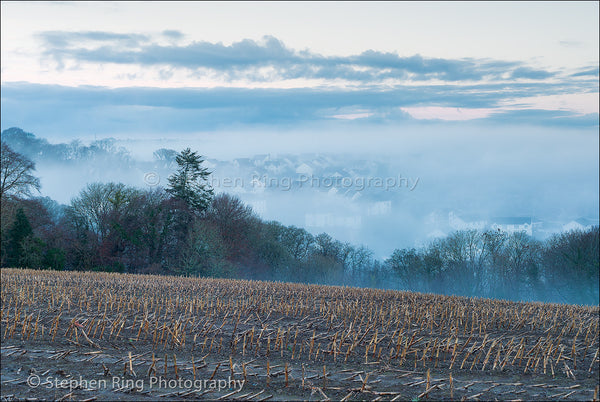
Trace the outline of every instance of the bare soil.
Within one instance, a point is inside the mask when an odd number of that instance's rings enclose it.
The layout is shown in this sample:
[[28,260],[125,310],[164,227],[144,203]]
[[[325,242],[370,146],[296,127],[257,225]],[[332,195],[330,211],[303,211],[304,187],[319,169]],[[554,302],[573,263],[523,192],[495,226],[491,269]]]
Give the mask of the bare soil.
[[2,269],[1,362],[1,399],[8,400],[184,400],[188,399],[293,400],[591,400],[598,397],[598,308],[505,302],[347,288],[236,281],[124,275],[61,273]]

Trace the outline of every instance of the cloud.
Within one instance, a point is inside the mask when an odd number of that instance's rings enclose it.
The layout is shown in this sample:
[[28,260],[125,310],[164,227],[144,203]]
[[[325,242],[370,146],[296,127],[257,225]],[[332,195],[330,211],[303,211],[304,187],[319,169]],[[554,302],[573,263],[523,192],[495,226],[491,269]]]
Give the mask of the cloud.
[[544,70],[534,69],[527,67],[519,67],[512,71],[511,76],[513,79],[526,78],[526,79],[541,80],[554,76],[555,74],[549,72]]
[[[471,58],[455,59],[429,58],[418,55],[404,57],[395,53],[370,50],[355,55],[343,56],[324,56],[307,50],[297,51],[288,47],[280,40],[272,36],[266,36],[260,41],[245,39],[228,45],[203,41],[197,41],[186,44],[160,44],[144,35],[132,34],[118,34],[107,32],[72,32],[52,31],[39,34],[45,46],[45,54],[60,63],[70,59],[78,62],[126,64],[182,68],[194,71],[208,69],[220,72],[230,79],[248,78],[261,79],[260,68],[269,67],[273,70],[267,74],[262,73],[262,80],[281,79],[341,79],[360,82],[379,82],[386,79],[415,80],[429,80],[434,79],[452,82],[471,80],[503,80],[508,72],[513,79],[523,78],[536,80],[550,78],[556,74],[547,70],[532,69],[520,62]],[[163,31],[162,35],[178,39],[184,35],[178,31]]]
[[573,48],[582,47],[584,44],[584,42],[580,41],[570,40],[572,41],[566,40],[562,40],[564,41],[559,41],[559,44],[564,47],[569,47]]
[[234,107],[258,107],[279,108],[288,107],[300,110],[349,107],[360,107],[364,109],[417,106],[443,106],[459,108],[485,108],[502,106],[508,100],[514,100],[540,95],[551,95],[575,92],[582,90],[577,83],[568,84],[556,83],[530,83],[463,85],[444,85],[396,86],[386,90],[375,87],[364,87],[359,90],[352,88],[298,88],[286,89],[264,88],[234,88],[230,87],[210,88],[172,88],[138,87],[110,88],[94,86],[72,87],[21,82],[19,83],[2,83],[2,98],[33,102],[45,100],[82,106],[107,104],[114,105],[128,105],[188,109]]
[[162,35],[169,38],[174,39],[182,39],[185,35],[181,32],[177,30],[164,30],[163,32],[162,30]]
[[[69,132],[126,133],[193,132],[245,125],[264,126],[292,126],[303,124],[337,121],[340,115],[364,114],[354,123],[367,124],[386,124],[392,122],[415,122],[409,114],[400,109],[406,107],[438,106],[467,109],[502,108],[505,101],[539,95],[558,93],[574,89],[562,84],[523,83],[510,85],[494,84],[464,86],[456,85],[406,86],[385,90],[370,88],[361,90],[305,88],[297,89],[199,88],[141,88],[71,87],[25,83],[3,83],[2,88],[2,103],[1,118],[3,127],[18,126],[41,132]],[[520,124],[598,127],[598,114],[582,116],[566,111],[529,110],[491,113],[488,118],[479,120],[502,124]]]
[[568,111],[560,110],[526,109],[524,110],[517,110],[501,111],[494,113],[486,119],[480,119],[486,121],[504,123],[509,122],[512,124],[523,124],[560,127],[599,127],[599,113],[579,114]]
[[134,33],[118,33],[102,31],[83,31],[77,32],[55,31],[47,31],[37,34],[37,37],[42,40],[49,49],[53,49],[60,52],[61,49],[67,49],[73,46],[87,42],[113,43],[119,45],[126,45],[132,47],[139,45],[150,40],[150,36]]
[[572,74],[569,76],[574,77],[589,76],[593,76],[597,77],[600,73],[600,69],[597,65],[596,67],[587,68],[583,70]]

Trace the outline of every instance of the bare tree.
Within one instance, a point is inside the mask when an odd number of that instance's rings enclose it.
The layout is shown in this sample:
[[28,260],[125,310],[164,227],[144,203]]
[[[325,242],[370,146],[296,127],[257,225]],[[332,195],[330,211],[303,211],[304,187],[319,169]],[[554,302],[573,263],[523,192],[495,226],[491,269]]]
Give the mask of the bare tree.
[[552,290],[556,291],[563,300],[569,302],[593,304],[598,304],[599,298],[600,250],[600,227],[595,226],[585,230],[577,230],[556,234],[546,241],[543,254],[546,277]]
[[177,151],[171,149],[161,148],[153,152],[153,156],[156,161],[161,164],[163,168],[170,169],[176,164]]
[[35,169],[35,164],[24,156],[14,151],[6,144],[2,142],[1,147],[0,180],[0,198],[10,195],[19,196],[30,196],[33,189],[39,192],[40,186],[40,180],[31,174]]
[[209,221],[214,223],[219,230],[226,246],[230,257],[236,260],[247,256],[251,249],[250,240],[251,235],[258,219],[250,207],[244,204],[238,197],[223,193],[214,197],[207,213],[207,217]]
[[297,260],[300,260],[306,258],[314,242],[314,237],[309,232],[304,229],[293,226],[289,226],[282,229],[281,237],[280,240],[293,257]]
[[88,184],[86,188],[80,192],[80,195],[72,200],[71,204],[70,211],[83,224],[90,230],[98,235],[101,239],[105,237],[110,227],[109,216],[111,215],[124,213],[131,198],[139,193],[136,190],[121,183],[112,183],[94,183]]
[[385,262],[399,278],[404,286],[411,290],[418,290],[419,282],[423,280],[425,274],[423,258],[416,249],[412,248],[413,249],[396,249],[392,254]]

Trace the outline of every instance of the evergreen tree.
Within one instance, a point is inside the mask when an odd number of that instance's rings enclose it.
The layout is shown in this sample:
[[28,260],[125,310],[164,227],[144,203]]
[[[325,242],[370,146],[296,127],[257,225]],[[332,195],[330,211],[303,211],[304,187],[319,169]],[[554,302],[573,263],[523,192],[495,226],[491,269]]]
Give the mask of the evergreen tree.
[[23,208],[19,208],[16,213],[15,220],[9,229],[8,234],[8,239],[6,261],[8,266],[13,267],[21,265],[24,260],[24,243],[27,238],[33,234],[33,233],[30,223],[25,214]]
[[169,187],[165,190],[175,198],[180,199],[193,209],[199,212],[205,211],[210,204],[214,194],[213,190],[208,182],[208,177],[210,173],[207,168],[200,166],[204,161],[201,156],[187,148],[176,156],[176,162],[178,166],[177,172],[169,177]]

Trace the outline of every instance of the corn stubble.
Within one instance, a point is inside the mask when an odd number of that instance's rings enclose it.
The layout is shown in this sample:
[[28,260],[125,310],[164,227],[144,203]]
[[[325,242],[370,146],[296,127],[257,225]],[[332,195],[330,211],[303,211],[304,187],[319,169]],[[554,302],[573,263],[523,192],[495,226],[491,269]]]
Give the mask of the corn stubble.
[[[534,374],[538,381],[550,388],[554,378],[561,376],[576,381],[578,376],[599,372],[598,307],[515,302],[369,289],[222,279],[171,277],[105,273],[44,271],[1,269],[1,316],[3,344],[10,341],[33,341],[50,345],[65,341],[77,347],[105,351],[115,345],[126,351],[120,364],[124,373],[130,376],[151,376],[162,375],[216,378],[223,372],[234,378],[260,384],[262,392],[226,396],[240,399],[265,397],[275,388],[285,388],[289,395],[331,397],[332,392],[345,399],[403,399],[407,397],[432,398],[441,397],[449,399],[474,396],[468,393],[471,385],[460,386],[457,374],[462,373],[495,373]],[[385,390],[378,390],[377,373],[392,372],[397,380]],[[136,360],[145,362],[145,366],[136,369]],[[410,374],[420,379],[407,382]]]

